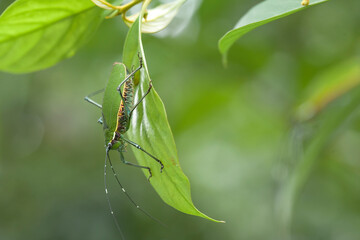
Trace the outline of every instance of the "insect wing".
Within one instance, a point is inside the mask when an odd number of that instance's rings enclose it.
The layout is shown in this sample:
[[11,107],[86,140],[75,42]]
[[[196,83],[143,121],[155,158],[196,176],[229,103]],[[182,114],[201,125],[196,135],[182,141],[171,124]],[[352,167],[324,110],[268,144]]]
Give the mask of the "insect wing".
[[119,93],[117,89],[120,83],[125,79],[126,75],[126,68],[124,64],[120,63],[115,63],[110,77],[106,86],[103,99],[102,112],[104,124],[102,125],[104,126],[105,144],[106,144],[111,140],[116,129],[117,123],[117,116],[120,104],[121,98]]

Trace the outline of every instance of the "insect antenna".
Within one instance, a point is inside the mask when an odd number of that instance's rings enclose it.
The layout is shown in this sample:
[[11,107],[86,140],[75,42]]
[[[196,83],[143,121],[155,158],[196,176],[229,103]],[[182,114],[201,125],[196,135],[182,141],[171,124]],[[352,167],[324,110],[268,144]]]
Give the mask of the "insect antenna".
[[107,148],[106,150],[105,162],[104,167],[104,182],[106,197],[107,201],[109,206],[110,212],[112,216],[118,230],[121,236],[121,239],[125,239],[125,238],[117,220],[114,214],[111,203],[107,188],[107,163],[108,157],[110,162],[110,159],[108,153],[109,150]]
[[117,227],[123,238],[124,238],[123,234],[117,220],[116,220],[112,207],[108,193],[107,187],[106,176],[107,162],[108,160],[113,174],[118,184],[121,188],[121,189],[126,196],[134,206],[151,219],[157,222],[163,226],[167,226],[166,225],[143,209],[137,204],[127,192],[121,183],[113,166],[109,155],[109,149],[107,146],[106,151],[106,153],[104,169],[104,176],[105,190],[107,199],[109,206],[109,208],[113,217]]

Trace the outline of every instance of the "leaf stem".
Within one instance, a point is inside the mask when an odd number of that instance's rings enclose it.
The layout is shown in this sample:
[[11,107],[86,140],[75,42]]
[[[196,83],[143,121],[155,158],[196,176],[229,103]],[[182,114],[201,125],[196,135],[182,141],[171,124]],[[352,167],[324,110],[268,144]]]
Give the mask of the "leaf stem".
[[144,2],[144,0],[134,0],[126,4],[119,6],[115,6],[105,1],[102,1],[100,2],[111,8],[116,11],[113,12],[113,13],[106,17],[107,19],[112,18],[116,16],[121,15],[124,17],[122,18],[126,18],[125,16],[126,12],[134,6],[142,2]]
[[119,13],[120,14],[124,14],[130,9],[134,6],[140,3],[141,2],[145,1],[143,0],[134,0],[126,4],[121,6],[117,6],[116,9],[118,9]]

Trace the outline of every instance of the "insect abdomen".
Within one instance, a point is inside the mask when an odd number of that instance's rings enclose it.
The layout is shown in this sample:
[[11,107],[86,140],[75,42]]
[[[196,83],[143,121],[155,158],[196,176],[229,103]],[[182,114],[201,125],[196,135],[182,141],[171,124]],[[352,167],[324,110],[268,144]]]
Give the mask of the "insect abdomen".
[[130,124],[129,121],[129,115],[131,110],[133,106],[134,96],[134,86],[133,79],[129,79],[128,81],[124,83],[123,91],[122,93],[125,103],[121,100],[117,118],[117,125],[116,132],[118,132],[122,134],[126,132],[128,129]]

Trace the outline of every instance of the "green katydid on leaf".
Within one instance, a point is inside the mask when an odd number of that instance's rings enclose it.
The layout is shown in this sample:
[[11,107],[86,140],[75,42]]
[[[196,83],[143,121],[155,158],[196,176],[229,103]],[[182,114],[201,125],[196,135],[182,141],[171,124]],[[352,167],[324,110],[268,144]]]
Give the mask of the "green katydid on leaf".
[[220,51],[223,56],[224,63],[226,61],[227,53],[231,46],[241,37],[245,34],[254,29],[260,26],[273,21],[279,19],[307,8],[327,1],[328,0],[311,0],[307,6],[303,6],[300,0],[265,0],[255,6],[246,13],[238,22],[233,29],[227,32],[219,41],[218,46]]
[[[134,105],[133,99],[134,75],[141,67],[141,66],[128,75],[124,64],[120,63],[115,63],[109,80],[104,90],[100,90],[93,93],[86,97],[85,100],[94,105],[102,109],[102,118],[98,121],[103,124],[105,140],[106,152],[104,170],[104,183],[106,196],[112,216],[121,235],[121,239],[125,239],[114,213],[108,193],[107,176],[107,165],[110,164],[112,172],[119,186],[130,201],[135,207],[149,217],[156,221],[158,221],[139,206],[136,203],[126,191],[119,179],[113,166],[109,153],[110,150],[117,150],[120,154],[120,158],[124,164],[130,165],[135,167],[147,169],[149,174],[148,179],[152,178],[152,170],[147,166],[141,166],[126,161],[123,153],[127,144],[128,144],[145,153],[154,160],[158,162],[160,167],[160,172],[162,172],[163,166],[162,162],[135,143],[127,139],[123,136],[130,126],[130,120],[132,111],[136,109],[137,103]],[[102,92],[104,91],[103,104],[101,105],[92,100],[90,97]],[[139,61],[142,61],[140,57]],[[142,99],[147,95],[144,95]]]
[[104,10],[98,8],[89,0],[58,0],[54,1],[44,0],[18,0],[8,7],[0,17],[0,70],[15,73],[23,73],[30,72],[46,68],[54,65],[63,59],[70,57],[91,37],[104,18]]
[[[165,203],[184,213],[202,217],[217,222],[223,222],[215,220],[200,212],[194,205],[191,198],[190,184],[188,179],[181,169],[174,140],[167,118],[166,112],[163,103],[153,87],[150,92],[135,110],[131,120],[131,126],[128,132],[128,138],[137,143],[149,152],[161,160],[164,165],[164,170],[160,174],[158,163],[154,161],[141,151],[134,151],[137,160],[140,165],[148,166],[154,170],[150,183]],[[138,66],[138,52],[143,57],[143,67],[140,72],[140,81],[135,90],[135,102],[137,102],[141,96],[143,96],[149,87],[150,77],[142,44],[141,35],[141,22],[139,20],[143,15],[149,1],[144,2],[139,18],[134,22],[130,29],[125,42],[123,60],[128,69]],[[144,174],[149,174],[145,169]]]

